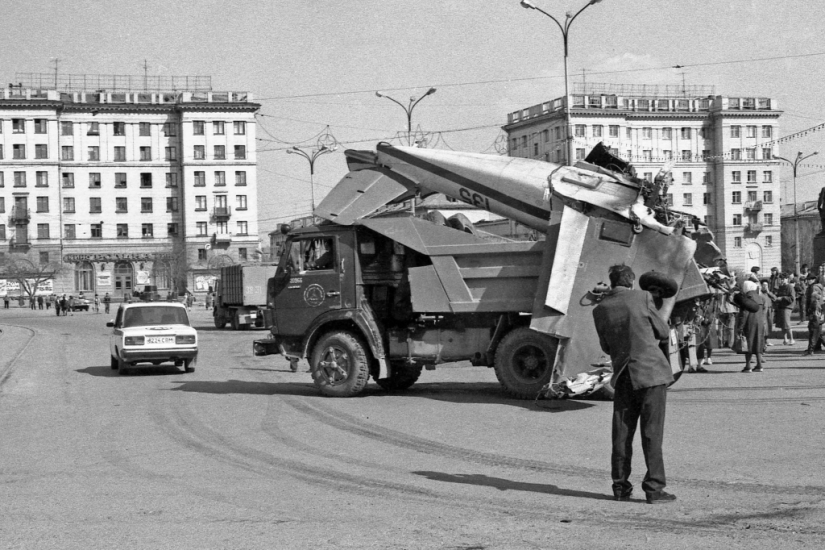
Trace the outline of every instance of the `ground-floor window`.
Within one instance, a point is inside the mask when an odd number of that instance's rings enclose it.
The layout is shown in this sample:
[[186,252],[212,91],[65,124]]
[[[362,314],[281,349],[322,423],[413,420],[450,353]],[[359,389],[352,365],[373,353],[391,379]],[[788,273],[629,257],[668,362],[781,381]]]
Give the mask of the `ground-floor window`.
[[88,291],[90,292],[94,290],[94,266],[89,262],[82,262],[75,265],[75,288],[79,291]]
[[172,287],[171,282],[171,269],[169,263],[164,261],[158,261],[154,263],[154,283],[158,289],[169,289]]

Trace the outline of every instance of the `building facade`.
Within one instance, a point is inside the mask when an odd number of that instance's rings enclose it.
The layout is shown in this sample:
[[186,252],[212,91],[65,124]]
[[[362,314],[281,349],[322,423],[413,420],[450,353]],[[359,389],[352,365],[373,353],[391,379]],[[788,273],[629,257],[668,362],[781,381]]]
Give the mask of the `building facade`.
[[0,252],[7,261],[28,262],[33,271],[47,266],[54,271],[53,292],[60,293],[110,294],[119,298],[146,285],[156,285],[163,293],[203,290],[205,278],[217,265],[253,260],[258,247],[255,113],[259,108],[248,93],[200,91],[150,92],[64,91],[11,87],[0,91]]
[[[665,163],[672,162],[673,185],[668,189],[668,199],[673,209],[693,215],[709,227],[731,266],[746,269],[757,266],[764,270],[781,263],[779,161],[774,160],[780,112],[774,99],[761,97],[731,97],[715,95],[704,87],[694,87],[687,95],[685,89],[673,90],[665,88],[592,84],[581,88],[571,96],[571,132],[576,159],[583,159],[596,144],[603,142],[617,156],[632,163],[640,176],[652,180]],[[565,160],[565,120],[562,97],[510,113],[504,129],[508,135],[509,154],[563,164]]]

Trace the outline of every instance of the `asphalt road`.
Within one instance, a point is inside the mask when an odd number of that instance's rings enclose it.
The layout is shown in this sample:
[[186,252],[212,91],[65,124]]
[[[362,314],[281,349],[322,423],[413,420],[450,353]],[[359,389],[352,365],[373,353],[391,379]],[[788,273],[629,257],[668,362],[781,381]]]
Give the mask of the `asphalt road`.
[[53,313],[11,308],[0,315],[0,548],[48,549],[187,548],[347,549],[726,548],[823,548],[825,540],[825,356],[802,357],[803,345],[771,347],[765,374],[740,374],[742,357],[718,352],[711,374],[686,375],[669,391],[665,446],[669,489],[680,498],[676,503],[648,506],[639,487],[645,469],[637,440],[634,478],[639,498],[621,504],[610,499],[609,456],[611,403],[598,401],[528,402],[505,399],[490,369],[463,366],[427,371],[411,390],[390,395],[371,383],[361,397],[343,400],[320,397],[306,372],[292,373],[283,359],[251,356],[251,341],[263,332],[217,331],[204,310],[193,312],[202,340],[197,372],[162,366],[122,377],[109,368],[107,316],[88,312],[58,319]]

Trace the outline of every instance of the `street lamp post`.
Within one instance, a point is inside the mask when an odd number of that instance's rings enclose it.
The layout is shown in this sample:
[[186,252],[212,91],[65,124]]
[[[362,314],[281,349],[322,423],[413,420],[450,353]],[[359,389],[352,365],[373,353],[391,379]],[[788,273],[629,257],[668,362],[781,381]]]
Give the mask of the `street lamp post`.
[[564,104],[565,114],[565,144],[566,162],[568,166],[572,165],[574,160],[573,139],[571,128],[571,121],[569,99],[568,52],[568,40],[569,30],[574,20],[588,7],[594,4],[601,2],[603,0],[591,0],[573,15],[567,11],[564,24],[547,12],[538,7],[530,0],[520,0],[520,5],[525,8],[537,10],[554,21],[562,32],[564,48],[564,74],[565,96]]
[[794,257],[794,272],[798,274],[800,271],[800,250],[799,237],[798,216],[797,207],[796,184],[798,166],[806,159],[818,154],[818,152],[814,152],[804,157],[802,152],[798,152],[796,158],[792,161],[786,158],[779,156],[774,156],[774,158],[786,162],[791,165],[793,172],[793,200],[794,206],[793,210],[794,214],[794,244],[795,248]]
[[334,152],[337,148],[337,142],[334,137],[330,134],[327,126],[327,130],[318,140],[315,147],[310,149],[304,149],[294,146],[286,151],[289,154],[297,154],[303,157],[309,162],[310,172],[311,198],[311,204],[312,214],[314,217],[315,211],[314,180],[314,168],[316,159],[322,155]]
[[436,88],[431,88],[419,98],[410,97],[409,104],[405,106],[405,105],[393,98],[376,91],[376,96],[380,98],[384,98],[388,99],[402,107],[406,113],[407,121],[407,137],[408,145],[412,145],[411,137],[412,133],[412,112],[417,104],[426,97],[436,92]]

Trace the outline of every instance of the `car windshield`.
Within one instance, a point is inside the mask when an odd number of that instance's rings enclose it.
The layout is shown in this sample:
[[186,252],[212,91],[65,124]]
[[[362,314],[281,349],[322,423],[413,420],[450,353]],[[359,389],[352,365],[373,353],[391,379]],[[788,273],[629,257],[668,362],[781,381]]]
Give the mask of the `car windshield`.
[[188,318],[184,309],[179,307],[158,306],[156,307],[146,307],[130,308],[125,311],[123,324],[124,328],[143,326],[167,325],[172,324],[189,325]]

